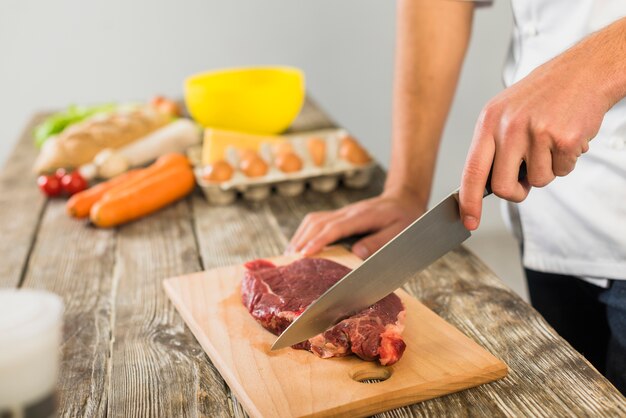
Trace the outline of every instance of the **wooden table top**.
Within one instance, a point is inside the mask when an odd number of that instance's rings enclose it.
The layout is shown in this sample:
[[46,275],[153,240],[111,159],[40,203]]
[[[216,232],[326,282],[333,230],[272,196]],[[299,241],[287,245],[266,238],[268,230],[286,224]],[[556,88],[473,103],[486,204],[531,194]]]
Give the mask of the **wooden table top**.
[[[31,134],[33,126],[42,120],[43,114],[32,118],[0,176],[0,286],[44,289],[60,294],[66,305],[61,369],[58,390],[59,416],[106,416],[111,417],[182,416],[241,417],[246,414],[161,289],[164,278],[281,254],[300,221],[309,211],[333,209],[380,193],[385,173],[379,169],[370,187],[360,190],[340,189],[327,195],[308,191],[302,196],[293,198],[274,196],[260,204],[241,202],[228,206],[210,206],[199,192],[151,216],[113,230],[100,230],[66,216],[63,199],[46,200],[37,188],[31,169],[36,153]],[[626,416],[626,399],[527,304],[502,283],[480,260],[464,248],[458,248],[415,277],[404,288],[475,341],[509,365],[509,376],[496,382],[379,415],[384,417],[459,416]],[[299,130],[333,127],[334,123],[309,101],[292,129]]]

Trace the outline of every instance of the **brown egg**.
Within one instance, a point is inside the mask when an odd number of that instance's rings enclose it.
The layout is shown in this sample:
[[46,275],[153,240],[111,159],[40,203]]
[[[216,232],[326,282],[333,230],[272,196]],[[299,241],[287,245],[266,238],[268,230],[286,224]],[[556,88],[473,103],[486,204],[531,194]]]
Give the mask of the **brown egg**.
[[251,151],[246,153],[240,162],[240,169],[246,176],[251,177],[259,177],[263,176],[267,174],[269,168],[267,163],[256,153]]
[[365,149],[353,138],[349,136],[345,136],[341,141],[339,149],[339,157],[355,165],[363,165],[367,164],[371,162],[371,158]]
[[319,167],[324,165],[326,157],[326,142],[322,139],[318,137],[312,137],[307,140],[307,145],[308,151],[314,164]]
[[244,148],[242,149],[237,149],[237,154],[239,158],[240,162],[241,161],[251,158],[259,157],[259,156],[257,152],[250,149]]
[[274,154],[277,155],[290,152],[293,152],[293,146],[291,142],[289,141],[282,141],[275,144],[274,143],[273,150]]
[[215,182],[222,182],[227,181],[231,179],[234,173],[234,169],[227,161],[223,160],[220,160],[204,168],[203,178],[208,181]]
[[296,172],[301,170],[303,165],[302,159],[298,155],[293,152],[285,152],[276,156],[275,160],[275,164],[278,169],[286,173]]

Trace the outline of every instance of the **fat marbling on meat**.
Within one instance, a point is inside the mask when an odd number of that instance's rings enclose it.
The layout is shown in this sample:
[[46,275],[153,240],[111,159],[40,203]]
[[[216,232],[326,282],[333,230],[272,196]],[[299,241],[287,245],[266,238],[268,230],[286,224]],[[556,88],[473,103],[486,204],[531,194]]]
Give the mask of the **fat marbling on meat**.
[[[352,270],[334,261],[320,258],[304,258],[283,266],[277,266],[266,260],[255,260],[245,264],[246,270],[242,283],[242,301],[252,316],[266,329],[277,335],[283,332],[292,321],[329,288]],[[372,361],[378,360],[382,365],[391,365],[398,361],[402,355],[406,346],[401,336],[404,327],[405,309],[399,297],[393,293],[368,308],[342,321],[329,330],[292,347],[299,349],[306,349],[323,358],[346,356],[353,353],[365,360]]]

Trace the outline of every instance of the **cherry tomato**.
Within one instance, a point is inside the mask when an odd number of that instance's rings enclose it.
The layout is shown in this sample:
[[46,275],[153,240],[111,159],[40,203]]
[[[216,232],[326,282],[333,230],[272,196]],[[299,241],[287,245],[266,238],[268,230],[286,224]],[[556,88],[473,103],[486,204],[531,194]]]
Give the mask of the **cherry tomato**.
[[158,107],[165,99],[166,98],[160,95],[156,95],[151,99],[150,104],[151,106]]
[[182,113],[179,105],[175,102],[162,96],[157,95],[151,100],[150,104],[158,110],[163,113],[169,114],[171,116],[180,116]]
[[67,174],[67,172],[64,168],[60,168],[56,170],[54,176],[60,181],[61,181],[63,177]]
[[61,180],[61,186],[64,192],[71,196],[72,195],[86,189],[88,186],[87,182],[77,170],[72,172],[64,175]]
[[61,182],[59,180],[55,175],[42,175],[37,178],[37,183],[40,189],[46,196],[50,197],[54,197],[60,195],[62,190]]

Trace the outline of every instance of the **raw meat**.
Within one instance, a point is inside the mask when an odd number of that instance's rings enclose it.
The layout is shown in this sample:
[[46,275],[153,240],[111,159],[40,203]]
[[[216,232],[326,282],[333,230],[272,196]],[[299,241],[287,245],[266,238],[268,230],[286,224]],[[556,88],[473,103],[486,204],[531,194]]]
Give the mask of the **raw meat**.
[[[348,273],[351,269],[329,260],[318,258],[304,258],[285,266],[277,266],[266,260],[255,260],[245,264],[246,270],[242,284],[242,301],[252,315],[263,327],[277,335],[283,332],[292,321],[329,288]],[[378,360],[382,365],[390,365],[398,361],[404,352],[405,344],[401,336],[404,327],[405,309],[397,294],[390,294],[375,304],[355,315],[342,321],[329,330],[293,347],[299,349],[306,349],[323,358],[344,356],[353,353],[365,360],[372,361]]]

